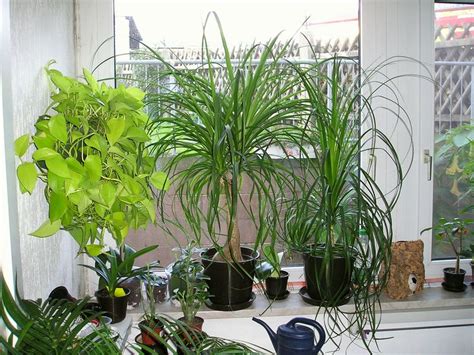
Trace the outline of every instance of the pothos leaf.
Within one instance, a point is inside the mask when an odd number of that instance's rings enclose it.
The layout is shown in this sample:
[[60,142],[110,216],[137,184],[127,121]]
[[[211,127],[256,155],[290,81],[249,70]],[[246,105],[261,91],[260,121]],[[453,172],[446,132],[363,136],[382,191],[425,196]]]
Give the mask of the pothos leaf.
[[171,183],[167,176],[168,175],[164,172],[154,172],[150,177],[150,181],[156,188],[160,190],[167,191],[169,188]]
[[23,193],[26,192],[32,193],[36,185],[37,177],[37,172],[34,163],[27,162],[19,165],[17,169],[17,176],[20,184],[20,188]]
[[22,157],[26,152],[28,148],[29,144],[29,134],[25,134],[16,139],[14,143],[14,147],[15,153],[18,157]]
[[30,234],[31,235],[33,236],[42,238],[51,236],[59,231],[59,230],[61,226],[61,221],[59,220],[52,222],[48,219],[38,228],[38,229]]

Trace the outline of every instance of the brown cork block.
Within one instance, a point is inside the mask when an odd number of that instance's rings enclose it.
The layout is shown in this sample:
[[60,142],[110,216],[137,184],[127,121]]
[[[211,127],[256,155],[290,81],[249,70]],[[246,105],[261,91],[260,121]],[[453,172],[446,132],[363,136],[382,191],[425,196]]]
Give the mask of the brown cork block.
[[400,241],[392,244],[392,258],[389,270],[389,274],[388,283],[385,289],[386,294],[391,298],[396,299],[404,299],[411,295],[422,291],[425,281],[425,270],[423,262],[423,253],[424,245],[420,239],[415,241]]

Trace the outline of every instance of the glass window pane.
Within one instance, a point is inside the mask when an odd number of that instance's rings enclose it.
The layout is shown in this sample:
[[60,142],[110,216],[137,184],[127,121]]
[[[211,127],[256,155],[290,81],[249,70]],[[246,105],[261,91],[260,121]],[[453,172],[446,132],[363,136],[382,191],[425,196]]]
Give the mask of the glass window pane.
[[[472,181],[474,154],[474,94],[472,87],[474,75],[474,6],[470,5],[442,4],[435,4],[435,119],[434,192],[433,223],[437,224],[440,218],[451,219],[457,217],[469,218],[473,214],[462,214],[463,209],[473,204]],[[450,258],[454,256],[450,245],[437,240],[434,232],[432,259]]]
[[[201,52],[203,27],[206,17],[210,11],[216,11],[222,24],[230,51],[234,59],[239,59],[244,51],[257,43],[264,43],[281,32],[280,44],[293,37],[293,43],[286,52],[286,59],[298,61],[314,60],[313,50],[317,58],[331,57],[336,54],[357,59],[340,68],[347,84],[358,70],[359,45],[358,0],[241,0],[237,1],[221,0],[193,1],[171,0],[115,0],[116,45],[117,59],[116,71],[120,83],[127,85],[137,85],[146,91],[152,92],[169,83],[150,83],[150,78],[154,78],[161,69],[160,63],[150,60],[146,53],[145,43],[176,65],[199,66],[203,56]],[[163,231],[151,228],[149,230],[136,232],[137,238],[131,237],[127,241],[137,247],[159,241],[160,245],[158,258],[164,266],[173,260],[169,250],[177,244],[169,238],[161,238]],[[217,62],[223,58],[223,50],[215,21],[211,20],[206,32],[209,47],[212,51],[213,62]],[[240,217],[239,225],[243,242],[253,243],[255,239],[255,230],[250,220]],[[175,238],[185,244],[181,231],[176,231]],[[176,209],[177,219],[184,218]],[[244,200],[249,196],[242,196]]]

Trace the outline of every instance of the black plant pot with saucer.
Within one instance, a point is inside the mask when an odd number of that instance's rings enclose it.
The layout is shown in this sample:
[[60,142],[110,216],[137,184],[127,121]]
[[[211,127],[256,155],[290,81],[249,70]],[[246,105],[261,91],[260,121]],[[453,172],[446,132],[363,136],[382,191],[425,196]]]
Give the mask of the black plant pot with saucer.
[[280,277],[269,277],[265,279],[266,293],[269,299],[278,300],[283,299],[287,297],[289,293],[287,289],[288,280],[289,276],[288,272],[282,270],[280,273]]
[[210,280],[205,280],[208,284],[210,297],[206,305],[210,308],[225,311],[232,311],[246,308],[250,306],[255,298],[255,294],[252,292],[253,282],[253,278],[255,274],[256,261],[260,253],[249,248],[242,247],[241,251],[244,260],[240,262],[231,264],[225,261],[213,260],[214,256],[217,252],[216,248],[211,248],[201,255],[202,262],[205,269],[204,274],[208,276]]
[[442,285],[445,290],[453,292],[461,292],[465,290],[467,286],[464,284],[464,280],[466,272],[464,269],[459,269],[459,272],[456,272],[454,267],[443,268],[444,276],[444,281]]

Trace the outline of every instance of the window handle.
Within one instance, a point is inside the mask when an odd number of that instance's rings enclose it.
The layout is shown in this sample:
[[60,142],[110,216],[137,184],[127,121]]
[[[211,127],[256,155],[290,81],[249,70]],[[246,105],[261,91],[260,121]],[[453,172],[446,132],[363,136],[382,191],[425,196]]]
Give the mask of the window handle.
[[424,164],[428,164],[427,169],[427,180],[430,181],[432,180],[432,168],[433,158],[431,154],[429,149],[425,149],[424,152],[424,156],[423,160]]

